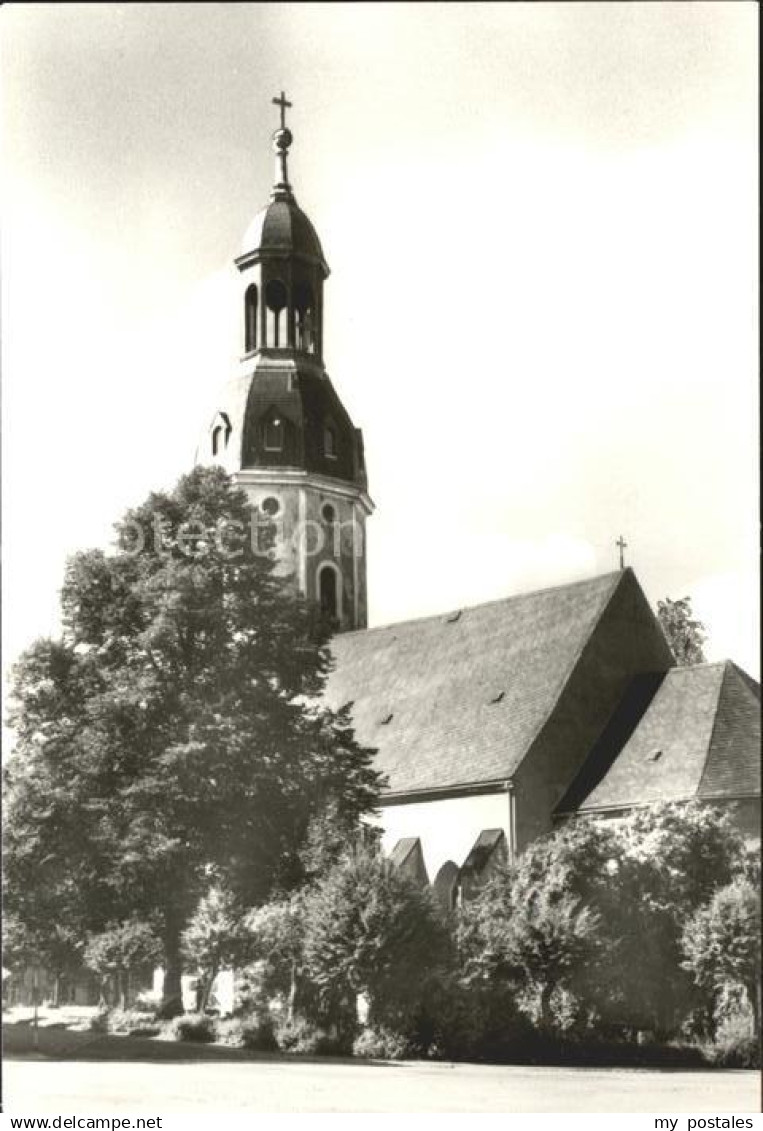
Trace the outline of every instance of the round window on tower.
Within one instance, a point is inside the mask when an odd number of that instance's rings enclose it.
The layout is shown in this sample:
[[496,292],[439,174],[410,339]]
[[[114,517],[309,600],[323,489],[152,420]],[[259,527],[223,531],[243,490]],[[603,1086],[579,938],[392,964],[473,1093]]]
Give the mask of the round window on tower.
[[270,517],[274,517],[280,510],[280,502],[275,496],[269,496],[264,499],[261,504],[261,508],[264,513]]
[[325,522],[330,524],[336,522],[336,513],[335,509],[332,505],[327,503],[322,507],[322,516]]

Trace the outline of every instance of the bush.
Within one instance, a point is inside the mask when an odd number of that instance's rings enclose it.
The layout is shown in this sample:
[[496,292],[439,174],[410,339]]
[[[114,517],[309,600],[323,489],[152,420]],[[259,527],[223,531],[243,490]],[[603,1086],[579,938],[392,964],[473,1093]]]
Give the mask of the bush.
[[253,1014],[251,1015],[228,1019],[218,1022],[216,1029],[216,1038],[217,1042],[227,1046],[265,1052],[278,1050],[278,1044],[276,1040],[272,1018],[266,1014]]
[[278,1047],[272,1019],[269,1015],[257,1015],[250,1018],[242,1019],[243,1026],[242,1031],[243,1047],[255,1051],[277,1051]]
[[155,1012],[150,1010],[114,1010],[106,1014],[107,1029],[108,1033],[136,1036],[156,1036],[160,1031],[160,1027],[156,1022]]
[[174,1019],[171,1026],[171,1035],[178,1041],[202,1043],[209,1043],[215,1041],[216,1023],[214,1019],[204,1014],[185,1014]]
[[716,1045],[708,1047],[705,1051],[708,1060],[716,1067],[743,1069],[761,1069],[761,1048],[759,1040],[750,1034],[745,1036],[736,1036],[719,1041]]
[[107,1010],[101,1009],[90,1018],[89,1027],[90,1031],[95,1033],[106,1034],[109,1032],[109,1014]]
[[233,1048],[243,1048],[243,1020],[240,1018],[228,1018],[217,1022],[216,1026],[215,1039],[216,1043]]
[[301,1017],[297,1017],[290,1021],[286,1019],[277,1023],[275,1034],[278,1047],[284,1052],[301,1055],[341,1055],[350,1051],[347,1043],[330,1034],[324,1029]]
[[[393,1031],[406,1031],[421,1008],[436,973],[450,961],[450,928],[430,891],[421,889],[379,854],[359,848],[335,864],[319,882],[306,891],[298,925],[302,935],[300,981],[304,991],[298,1004],[302,1014],[345,1035],[348,1049],[356,1033],[357,995],[363,993],[368,1001],[370,1024]],[[304,992],[305,985],[310,987],[313,1001]]]
[[531,1044],[533,1062],[564,1065],[623,1067],[627,1066],[676,1068],[703,1067],[707,1062],[702,1050],[695,1045],[664,1043],[653,1041],[638,1043],[630,1041],[602,1040],[590,1036],[577,1040],[546,1041],[543,1037]]
[[387,1030],[386,1028],[364,1028],[354,1041],[352,1051],[355,1057],[367,1059],[399,1060],[409,1058],[416,1054],[410,1042],[404,1035]]
[[269,1000],[274,995],[269,992],[270,987],[266,983],[269,972],[266,962],[259,960],[244,965],[236,970],[236,975],[234,985],[234,1017],[245,1017],[253,1013],[267,1013]]
[[[465,1060],[496,1062],[523,1061],[523,1051],[533,1038],[534,1030],[528,1018],[518,1010],[511,992],[502,984],[467,986],[454,982],[449,985],[443,985],[440,992],[429,1004],[429,1017],[418,1028],[418,1040],[432,1058],[440,1059]],[[425,1040],[425,1030],[429,1030],[429,1041]]]

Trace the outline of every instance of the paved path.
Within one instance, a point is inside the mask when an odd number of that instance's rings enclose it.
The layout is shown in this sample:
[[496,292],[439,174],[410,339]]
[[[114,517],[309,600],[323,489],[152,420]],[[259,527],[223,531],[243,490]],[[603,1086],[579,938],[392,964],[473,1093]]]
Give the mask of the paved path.
[[4,1066],[5,1111],[20,1112],[160,1114],[193,1111],[203,1113],[242,1111],[277,1112],[558,1112],[750,1113],[760,1111],[759,1075],[753,1072],[620,1069],[549,1068],[428,1063],[338,1063],[330,1060],[297,1062],[280,1060],[213,1062],[58,1061],[45,1058],[8,1059]]

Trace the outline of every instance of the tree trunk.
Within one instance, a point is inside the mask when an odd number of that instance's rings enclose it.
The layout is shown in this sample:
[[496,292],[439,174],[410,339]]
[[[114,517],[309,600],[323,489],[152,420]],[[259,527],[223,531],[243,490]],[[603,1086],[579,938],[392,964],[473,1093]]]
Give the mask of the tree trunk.
[[177,1016],[184,1012],[182,997],[182,966],[180,946],[180,926],[175,920],[168,922],[164,939],[164,957],[165,963],[162,1002],[159,1011],[158,1016],[165,1019]]

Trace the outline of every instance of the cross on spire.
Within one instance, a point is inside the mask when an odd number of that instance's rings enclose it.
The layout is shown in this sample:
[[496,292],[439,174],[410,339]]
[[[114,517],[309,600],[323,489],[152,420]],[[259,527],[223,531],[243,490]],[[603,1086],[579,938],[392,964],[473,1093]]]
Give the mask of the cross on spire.
[[624,560],[624,551],[628,545],[621,534],[615,544],[619,548],[620,568],[623,571],[625,567]]
[[282,91],[279,97],[272,99],[272,103],[280,107],[280,127],[282,130],[286,128],[285,117],[285,110],[292,107],[292,103],[287,100],[283,91]]

